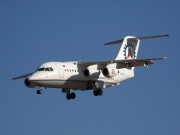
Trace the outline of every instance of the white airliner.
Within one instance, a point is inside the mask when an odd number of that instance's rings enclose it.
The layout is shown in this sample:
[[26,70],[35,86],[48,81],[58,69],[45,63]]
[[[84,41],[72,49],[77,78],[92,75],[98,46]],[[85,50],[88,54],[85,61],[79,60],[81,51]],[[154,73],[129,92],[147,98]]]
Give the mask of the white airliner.
[[94,96],[101,96],[103,93],[103,88],[107,88],[111,86],[118,85],[122,82],[133,77],[134,77],[134,67],[141,66],[148,67],[148,65],[153,64],[153,60],[162,60],[167,58],[165,57],[159,58],[155,58],[137,59],[137,57],[140,41],[141,40],[164,37],[168,36],[170,35],[160,35],[156,36],[138,37],[131,36],[127,36],[123,39],[112,42],[110,42],[103,45],[108,45],[117,44],[123,42],[114,60],[79,61],[61,62],[48,62],[41,65],[35,72],[24,75],[18,77],[12,78],[14,80],[22,78],[26,78],[24,82],[28,88],[33,88],[38,87],[37,94],[42,94],[43,92],[39,87],[52,88],[62,88],[62,93],[66,93],[66,97],[68,100],[77,98],[74,92],[70,92],[70,89],[75,90],[83,90],[81,91],[89,90],[93,90]]

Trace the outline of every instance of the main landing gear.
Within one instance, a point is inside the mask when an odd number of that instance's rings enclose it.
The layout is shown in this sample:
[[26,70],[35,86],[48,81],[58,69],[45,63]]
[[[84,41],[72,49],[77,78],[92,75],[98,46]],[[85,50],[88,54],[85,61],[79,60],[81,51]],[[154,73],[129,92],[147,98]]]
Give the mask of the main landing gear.
[[[70,89],[69,91],[65,91],[67,92],[66,97],[68,100],[73,99],[77,98],[76,97],[76,94],[73,92],[70,93]],[[93,91],[94,96],[102,96],[103,94],[103,90],[101,89],[97,89]]]
[[103,90],[102,89],[98,89],[93,91],[94,96],[102,96],[103,94]]
[[71,99],[75,99],[76,97],[76,95],[73,91],[72,93],[68,93],[67,92],[66,97],[69,101]]
[[68,88],[62,88],[62,92],[65,93],[66,93],[66,97],[68,100],[73,99],[77,98],[76,97],[76,94],[74,92],[70,92],[70,89]]

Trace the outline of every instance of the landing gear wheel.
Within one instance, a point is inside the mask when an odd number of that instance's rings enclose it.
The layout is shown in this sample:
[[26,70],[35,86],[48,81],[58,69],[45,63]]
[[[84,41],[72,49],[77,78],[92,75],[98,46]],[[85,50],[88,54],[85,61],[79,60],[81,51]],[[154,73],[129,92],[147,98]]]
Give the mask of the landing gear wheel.
[[101,89],[98,90],[98,95],[101,96],[103,95],[103,90]]
[[68,93],[67,92],[66,97],[69,101],[71,99],[75,99],[76,97],[76,95],[73,91],[72,93]]
[[94,96],[98,96],[98,91],[96,90],[93,91]]
[[70,94],[72,99],[75,99],[76,98],[76,94],[73,92]]
[[44,92],[41,90],[37,90],[37,94],[42,94]]
[[102,89],[98,89],[93,91],[94,96],[99,96],[97,95],[102,96],[103,94],[103,90]]
[[71,99],[71,95],[72,94],[68,93],[67,92],[66,97],[69,101]]

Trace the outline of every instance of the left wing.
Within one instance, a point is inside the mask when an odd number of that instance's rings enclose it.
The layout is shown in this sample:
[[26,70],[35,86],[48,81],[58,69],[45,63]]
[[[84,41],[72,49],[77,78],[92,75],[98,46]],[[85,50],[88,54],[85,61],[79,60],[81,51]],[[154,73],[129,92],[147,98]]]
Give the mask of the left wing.
[[13,80],[22,79],[20,78],[25,78],[33,74],[34,73],[30,73],[23,75],[22,75],[11,79]]
[[118,69],[123,68],[135,67],[140,66],[147,66],[154,63],[153,62],[152,60],[163,60],[168,58],[164,57],[162,58],[155,58],[139,59],[131,59],[119,60],[115,60],[99,61],[79,61],[77,64],[81,66],[87,67],[92,65],[96,65],[97,64],[98,66],[105,67],[110,64],[112,64],[116,63],[116,64],[121,66],[118,66]]

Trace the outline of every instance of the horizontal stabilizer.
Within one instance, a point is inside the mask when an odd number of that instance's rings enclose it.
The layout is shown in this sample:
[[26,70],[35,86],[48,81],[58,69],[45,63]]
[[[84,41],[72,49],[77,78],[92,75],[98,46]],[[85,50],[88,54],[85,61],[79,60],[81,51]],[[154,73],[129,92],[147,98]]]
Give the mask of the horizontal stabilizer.
[[[128,39],[133,40],[134,39],[135,40],[139,39],[140,40],[144,40],[149,39],[158,38],[170,36],[171,35],[166,34],[168,35],[163,35],[153,36],[139,37],[128,38]],[[111,45],[120,43],[124,41],[124,39],[120,39],[122,40],[113,41],[113,42],[106,43],[103,45]]]

